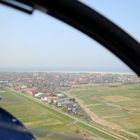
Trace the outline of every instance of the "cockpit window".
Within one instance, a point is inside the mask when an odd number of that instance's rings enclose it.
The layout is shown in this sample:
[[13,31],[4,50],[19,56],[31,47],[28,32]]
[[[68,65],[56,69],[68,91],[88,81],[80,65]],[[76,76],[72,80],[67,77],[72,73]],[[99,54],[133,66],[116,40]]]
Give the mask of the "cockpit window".
[[[1,19],[0,24],[0,94],[0,107],[5,109],[13,115],[26,126],[29,131],[33,133],[38,140],[69,139],[84,139],[88,140],[93,139],[100,140],[133,139],[135,140],[140,138],[140,104],[139,100],[140,96],[140,78],[122,62],[115,56],[98,43],[77,30],[53,18],[36,10],[32,15],[26,15],[26,14],[10,8],[0,5],[0,15]],[[138,6],[139,2],[124,4],[122,1],[103,1],[81,0],[84,2],[111,19],[122,27],[139,41],[139,19],[137,14],[139,10]]]

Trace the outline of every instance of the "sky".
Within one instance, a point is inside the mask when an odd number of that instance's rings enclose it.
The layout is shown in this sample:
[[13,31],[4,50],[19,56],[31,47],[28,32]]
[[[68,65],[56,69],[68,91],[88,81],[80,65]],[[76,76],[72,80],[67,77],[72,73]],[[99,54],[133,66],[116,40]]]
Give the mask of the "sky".
[[[32,15],[28,15],[22,12],[0,5],[0,67],[0,71],[21,71],[33,71],[31,70],[40,71],[40,70],[47,71],[53,70],[56,71],[102,71],[125,72],[130,72],[130,69],[111,53],[102,46],[90,38],[79,31],[60,21],[43,13],[36,11]],[[137,13],[140,13],[140,7],[139,9],[140,1],[138,0],[133,1],[131,0],[110,0],[106,1],[100,0],[80,0],[85,3],[99,12],[106,16],[122,28],[140,42],[140,15]]]

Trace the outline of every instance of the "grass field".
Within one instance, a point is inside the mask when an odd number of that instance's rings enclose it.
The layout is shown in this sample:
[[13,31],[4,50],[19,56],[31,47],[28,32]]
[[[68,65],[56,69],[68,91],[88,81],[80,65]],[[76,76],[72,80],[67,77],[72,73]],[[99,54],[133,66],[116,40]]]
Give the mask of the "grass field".
[[[31,128],[44,129],[42,130],[56,132],[61,132],[66,133],[70,135],[73,135],[77,133],[77,129],[79,131],[78,134],[79,135],[83,136],[83,134],[86,134],[88,136],[92,136],[95,138],[105,140],[106,139],[112,140],[116,140],[117,138],[112,137],[112,136],[98,130],[86,124],[79,121],[76,123],[72,123],[75,122],[75,119],[53,109],[42,103],[36,102],[34,98],[33,100],[33,97],[25,97],[21,93],[18,93],[12,90],[8,89],[1,89],[0,92],[0,96],[4,97],[2,98],[4,99],[0,100],[0,107],[1,107],[7,110],[17,117],[18,119],[24,123],[26,127]],[[49,139],[45,137],[36,133],[35,132],[36,137],[40,140],[47,140]]]
[[79,98],[84,101],[85,105],[87,105],[90,110],[94,112],[99,116],[107,120],[115,123],[118,124],[127,130],[139,135],[140,137],[140,84],[131,84],[127,85],[119,85],[115,86],[111,85],[104,85],[88,86],[84,85],[77,88],[73,88],[67,91],[68,93],[73,95]]

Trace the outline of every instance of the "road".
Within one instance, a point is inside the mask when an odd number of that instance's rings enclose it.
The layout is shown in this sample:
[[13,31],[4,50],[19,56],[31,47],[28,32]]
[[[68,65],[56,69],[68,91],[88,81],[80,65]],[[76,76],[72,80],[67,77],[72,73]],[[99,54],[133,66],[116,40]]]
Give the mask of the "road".
[[125,137],[120,135],[108,130],[103,128],[102,130],[102,128],[98,128],[98,127],[92,125],[85,121],[73,116],[69,114],[64,112],[61,110],[46,103],[43,103],[41,100],[34,98],[33,97],[22,94],[19,95],[26,97],[24,98],[28,98],[28,99],[38,103],[44,106],[48,106],[47,107],[56,111],[73,119],[78,123],[78,122],[81,123],[81,124],[97,130],[97,131],[102,132],[102,133],[112,137],[113,138],[115,138],[117,140],[129,140],[129,139]]

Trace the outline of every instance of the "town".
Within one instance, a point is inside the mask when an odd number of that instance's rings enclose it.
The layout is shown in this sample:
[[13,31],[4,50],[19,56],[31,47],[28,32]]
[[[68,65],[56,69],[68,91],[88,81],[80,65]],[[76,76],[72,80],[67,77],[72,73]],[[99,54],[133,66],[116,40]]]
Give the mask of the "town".
[[64,87],[70,87],[75,88],[79,86],[77,85],[84,84],[95,84],[116,83],[136,83],[140,82],[140,78],[135,75],[131,74],[122,74],[102,73],[59,73],[51,72],[53,73],[39,72],[16,72],[12,73],[0,73],[0,86],[6,86],[11,87],[17,91],[18,91],[24,94],[29,94],[36,98],[40,99],[41,101],[49,103],[62,108],[69,113],[70,113],[74,114],[78,116],[82,116],[85,119],[89,120],[90,118],[86,113],[80,106],[76,100],[75,98],[71,98],[66,95],[60,91],[59,92],[59,88]]
[[123,83],[125,84],[138,83],[140,82],[140,78],[137,76],[133,74],[121,73],[85,73],[71,73],[51,72],[8,72],[1,72],[0,75],[0,85],[4,85],[5,84],[14,88],[18,90],[23,89],[23,88],[31,92],[41,92],[45,93],[49,92],[53,92],[57,89],[61,87],[76,87],[81,84],[97,84],[116,83]]
[[[138,111],[137,106],[132,109],[126,105],[133,99],[138,105],[137,98],[134,97],[132,98],[129,97],[131,92],[129,90],[131,87],[132,94],[136,94],[137,97],[139,92],[140,77],[133,74],[123,73],[88,73],[84,72],[80,73],[73,73],[51,72],[0,72],[0,90],[1,88],[0,102],[2,103],[6,102],[6,95],[9,100],[10,95],[9,91],[13,93],[14,91],[14,97],[19,98],[29,98],[31,102],[35,102],[45,106],[45,108],[49,107],[53,108],[57,111],[60,111],[65,114],[75,117],[75,121],[72,123],[77,123],[77,120],[81,121],[85,121],[89,123],[94,123],[102,126],[109,130],[122,135],[129,138],[133,139],[137,139],[139,135],[132,134],[122,129],[121,130],[117,129],[121,126],[116,125],[115,121],[117,121],[118,114],[122,114],[122,110],[126,117],[132,117],[128,113],[132,111]],[[139,114],[133,113],[131,115],[139,118]],[[114,119],[114,123],[110,122],[109,117],[111,120],[112,116]],[[119,121],[124,121],[124,115]],[[15,102],[15,99],[11,97],[12,98],[11,102]],[[125,102],[126,107],[121,103]],[[4,92],[6,90],[6,94]],[[31,105],[32,107],[35,105]]]

